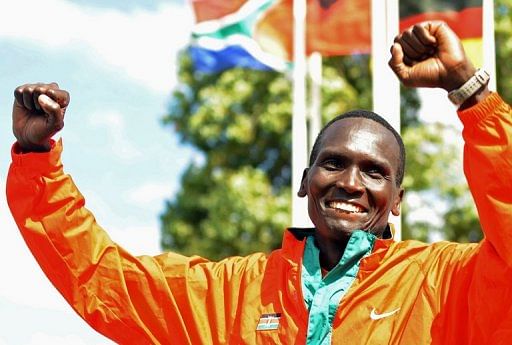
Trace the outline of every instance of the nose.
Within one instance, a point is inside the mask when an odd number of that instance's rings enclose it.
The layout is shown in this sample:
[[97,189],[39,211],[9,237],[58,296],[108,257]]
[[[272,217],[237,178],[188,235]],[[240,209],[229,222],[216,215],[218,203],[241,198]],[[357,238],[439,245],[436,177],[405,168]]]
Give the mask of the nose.
[[362,193],[364,189],[361,179],[361,175],[359,169],[356,167],[348,167],[340,172],[339,180],[338,178],[337,183],[337,187],[342,189],[346,191],[347,193],[351,194],[358,193]]

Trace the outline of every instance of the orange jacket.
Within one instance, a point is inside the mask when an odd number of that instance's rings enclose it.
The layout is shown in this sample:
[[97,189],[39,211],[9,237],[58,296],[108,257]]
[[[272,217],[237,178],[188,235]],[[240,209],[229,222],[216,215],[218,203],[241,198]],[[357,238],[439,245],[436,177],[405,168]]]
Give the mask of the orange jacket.
[[[123,344],[305,344],[308,316],[301,290],[301,263],[304,247],[304,231],[286,231],[281,249],[267,255],[260,253],[244,257],[232,257],[219,262],[210,262],[197,256],[187,257],[172,252],[153,257],[134,257],[113,242],[95,221],[93,216],[84,206],[85,201],[68,175],[64,174],[60,160],[61,146],[58,142],[49,153],[18,154],[14,146],[7,185],[8,200],[11,210],[25,240],[45,273],[78,314],[100,333]],[[497,94],[492,94],[480,104],[459,114],[464,124],[465,155],[464,169],[478,209],[485,238],[480,244],[460,244],[445,242],[429,245],[414,241],[396,242],[380,239],[375,242],[371,254],[362,259],[355,281],[341,301],[332,326],[332,344],[508,344],[512,338],[512,136],[512,111]],[[257,330],[258,325],[277,322],[277,329]]]

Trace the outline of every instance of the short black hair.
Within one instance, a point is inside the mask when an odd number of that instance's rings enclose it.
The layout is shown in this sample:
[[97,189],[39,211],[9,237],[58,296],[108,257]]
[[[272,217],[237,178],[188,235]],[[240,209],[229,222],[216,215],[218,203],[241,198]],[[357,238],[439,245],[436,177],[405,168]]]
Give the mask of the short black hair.
[[404,176],[406,155],[403,141],[399,133],[381,116],[373,112],[366,110],[353,110],[336,116],[327,123],[321,130],[317,136],[310,155],[309,162],[310,167],[314,164],[319,152],[321,143],[325,133],[326,129],[339,120],[349,118],[365,118],[376,122],[380,124],[392,133],[398,143],[399,149],[399,162],[396,177],[396,183],[398,187],[402,184]]

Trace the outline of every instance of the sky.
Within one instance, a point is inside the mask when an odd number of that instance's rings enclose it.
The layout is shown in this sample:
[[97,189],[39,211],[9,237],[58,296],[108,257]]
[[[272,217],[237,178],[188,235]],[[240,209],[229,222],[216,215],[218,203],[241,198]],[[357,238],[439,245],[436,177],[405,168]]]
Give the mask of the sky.
[[176,83],[176,54],[188,41],[193,20],[190,8],[181,0],[152,1],[76,0],[17,0],[0,2],[0,150],[0,219],[2,238],[0,242],[0,271],[2,275],[0,289],[0,345],[10,344],[111,344],[108,340],[94,331],[72,311],[43,275],[24,243],[13,221],[5,201],[5,179],[10,160],[10,148],[15,140],[10,129],[14,87],[31,82],[56,82],[71,93],[71,103],[67,110],[65,127],[61,134],[64,145],[63,160],[66,172],[70,173],[86,199],[87,206],[113,239],[134,254],[160,254],[159,216],[164,209],[164,200],[170,198],[177,189],[180,174],[191,160],[201,160],[201,155],[182,145],[171,127],[163,127],[161,120],[168,110],[172,90]]
[[[190,148],[182,145],[172,128],[162,126],[161,120],[169,108],[171,93],[176,84],[176,53],[187,44],[193,20],[191,10],[184,0],[43,0],[0,1],[0,202],[0,271],[2,275],[0,293],[0,345],[78,344],[112,344],[108,340],[94,331],[74,313],[45,277],[25,245],[12,219],[5,200],[5,179],[10,160],[9,152],[14,140],[11,130],[11,113],[15,86],[31,82],[56,82],[71,93],[71,103],[67,110],[65,127],[61,134],[64,145],[63,160],[66,172],[70,173],[86,199],[88,207],[113,239],[135,255],[160,253],[159,216],[163,211],[165,201],[177,191],[181,171],[192,161],[201,161],[202,156]],[[445,112],[426,110],[428,114],[444,116]]]

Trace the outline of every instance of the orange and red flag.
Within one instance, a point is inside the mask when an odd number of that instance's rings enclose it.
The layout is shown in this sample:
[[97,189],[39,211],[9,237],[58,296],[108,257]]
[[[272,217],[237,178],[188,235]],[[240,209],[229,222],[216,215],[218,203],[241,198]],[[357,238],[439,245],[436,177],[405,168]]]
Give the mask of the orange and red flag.
[[[324,56],[343,55],[348,55],[356,53],[369,53],[371,49],[371,15],[370,0],[307,0],[306,33],[306,53],[319,52]],[[256,28],[255,37],[264,49],[274,54],[291,60],[293,55],[293,0],[279,0],[264,13]]]

